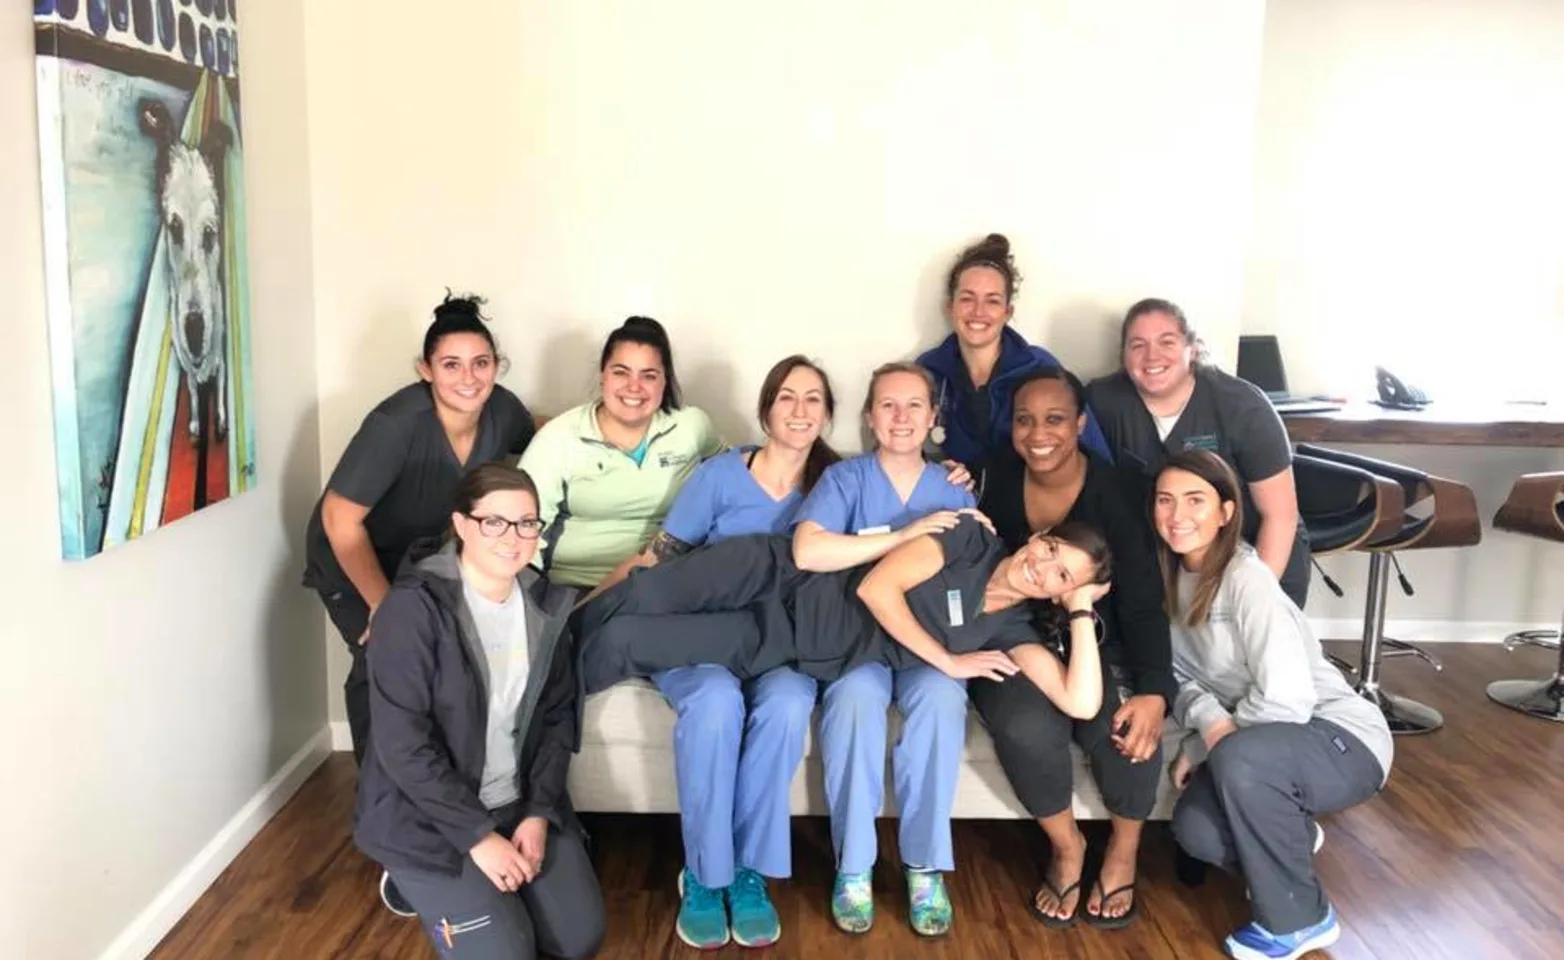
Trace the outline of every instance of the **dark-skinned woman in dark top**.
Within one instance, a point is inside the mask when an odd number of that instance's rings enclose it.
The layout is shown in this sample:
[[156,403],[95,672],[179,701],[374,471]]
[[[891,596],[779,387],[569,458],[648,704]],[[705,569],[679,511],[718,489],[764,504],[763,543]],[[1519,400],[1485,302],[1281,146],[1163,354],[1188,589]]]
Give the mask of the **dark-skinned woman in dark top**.
[[[1012,428],[1013,453],[990,465],[980,506],[1008,547],[1068,522],[1082,522],[1102,532],[1116,560],[1113,589],[1095,604],[1100,622],[1104,679],[1102,708],[1092,719],[1071,720],[1028,684],[973,681],[970,694],[991,733],[1001,765],[1019,798],[1049,836],[1054,854],[1031,910],[1048,927],[1068,926],[1078,917],[1104,928],[1126,927],[1137,913],[1134,886],[1141,828],[1155,805],[1164,719],[1173,691],[1170,636],[1148,514],[1149,487],[1138,472],[1114,466],[1079,445],[1086,421],[1082,381],[1064,369],[1050,366],[1031,373],[1016,389]],[[1101,871],[1087,894],[1082,884],[1086,847],[1072,810],[1072,767],[1068,745],[1072,737],[1086,755],[1113,824]]]

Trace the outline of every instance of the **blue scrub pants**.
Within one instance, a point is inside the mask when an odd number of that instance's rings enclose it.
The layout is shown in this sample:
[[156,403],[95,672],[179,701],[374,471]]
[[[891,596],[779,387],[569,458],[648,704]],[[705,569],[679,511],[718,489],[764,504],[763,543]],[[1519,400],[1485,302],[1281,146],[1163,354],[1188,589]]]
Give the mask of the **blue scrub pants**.
[[964,745],[968,700],[965,684],[926,664],[894,672],[887,665],[870,663],[854,668],[825,687],[820,730],[826,789],[838,872],[859,874],[870,870],[878,857],[875,819],[882,808],[887,739],[887,711],[893,699],[903,718],[903,733],[890,758],[898,817],[901,861],[907,866],[946,871],[954,869],[950,821],[953,797]]
[[816,680],[781,666],[743,683],[724,667],[704,664],[661,671],[651,679],[677,712],[674,734],[675,768],[686,862],[698,883],[711,888],[725,888],[734,881],[736,864],[773,879],[791,876],[789,788],[803,753],[804,741],[816,699]]

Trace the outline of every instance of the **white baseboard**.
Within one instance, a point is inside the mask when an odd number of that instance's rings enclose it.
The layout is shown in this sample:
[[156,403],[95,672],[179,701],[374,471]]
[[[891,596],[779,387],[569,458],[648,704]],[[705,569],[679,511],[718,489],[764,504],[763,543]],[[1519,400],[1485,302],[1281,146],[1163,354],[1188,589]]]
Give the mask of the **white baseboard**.
[[353,748],[350,725],[347,721],[331,721],[330,726],[330,742],[332,751],[344,751],[351,752]]
[[331,733],[323,728],[290,758],[218,832],[132,922],[121,933],[100,956],[100,960],[141,960],[148,955],[235,858],[329,755]]
[[[1508,634],[1524,630],[1558,629],[1558,623],[1540,623],[1481,621],[1398,620],[1386,619],[1385,636],[1416,643],[1501,643]],[[1321,640],[1359,640],[1363,633],[1363,619],[1327,619],[1311,618],[1310,623]]]

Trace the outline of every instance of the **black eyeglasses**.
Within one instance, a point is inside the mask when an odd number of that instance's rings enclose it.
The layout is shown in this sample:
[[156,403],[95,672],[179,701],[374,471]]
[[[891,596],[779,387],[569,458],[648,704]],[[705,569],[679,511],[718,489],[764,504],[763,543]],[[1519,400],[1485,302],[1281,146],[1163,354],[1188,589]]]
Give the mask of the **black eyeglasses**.
[[478,516],[467,513],[468,517],[478,523],[481,534],[489,538],[500,538],[509,528],[514,528],[518,537],[522,539],[536,539],[540,534],[545,522],[535,516],[512,521],[497,515]]

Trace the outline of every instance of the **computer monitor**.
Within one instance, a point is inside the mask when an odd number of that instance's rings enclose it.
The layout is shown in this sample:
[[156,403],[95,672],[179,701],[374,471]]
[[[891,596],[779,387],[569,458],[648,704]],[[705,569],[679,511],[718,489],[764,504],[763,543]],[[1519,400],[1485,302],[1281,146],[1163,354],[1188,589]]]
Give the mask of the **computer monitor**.
[[1275,335],[1240,335],[1237,357],[1237,376],[1253,384],[1274,400],[1286,399],[1289,395],[1286,376],[1278,340]]

